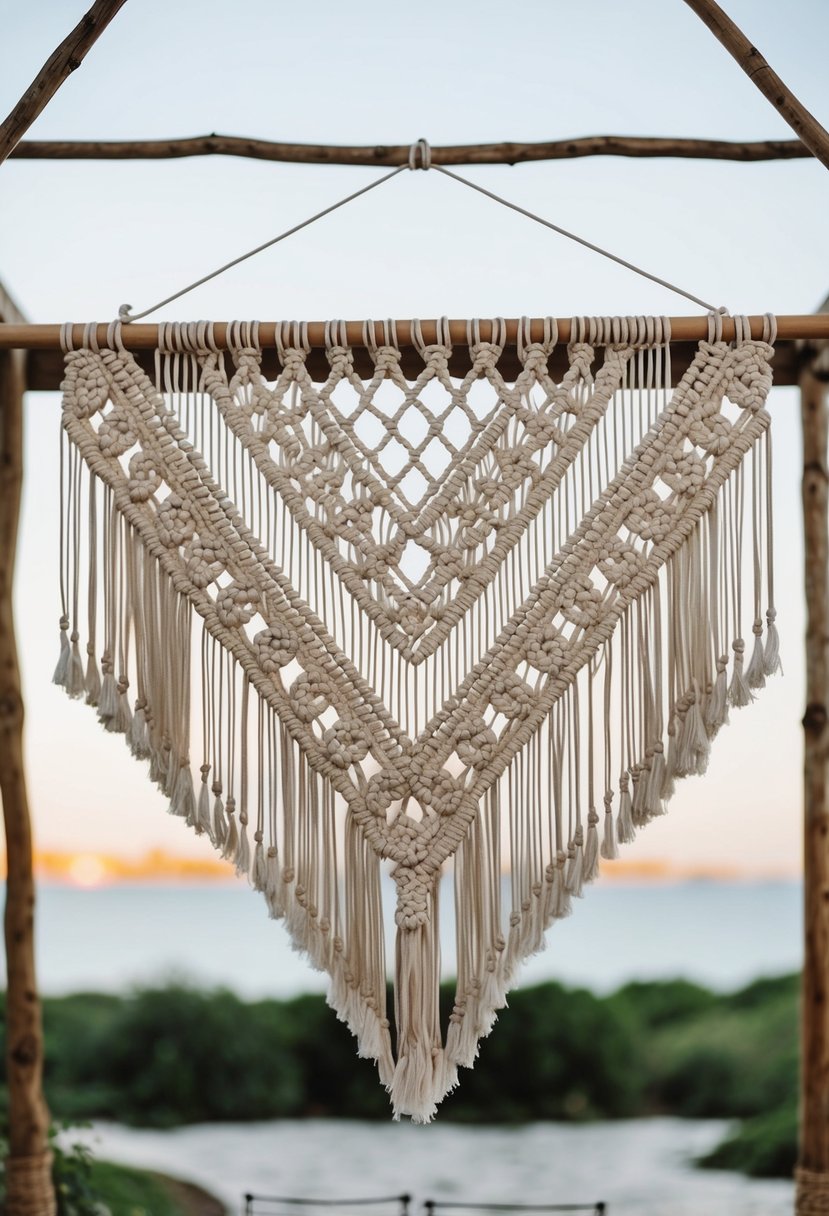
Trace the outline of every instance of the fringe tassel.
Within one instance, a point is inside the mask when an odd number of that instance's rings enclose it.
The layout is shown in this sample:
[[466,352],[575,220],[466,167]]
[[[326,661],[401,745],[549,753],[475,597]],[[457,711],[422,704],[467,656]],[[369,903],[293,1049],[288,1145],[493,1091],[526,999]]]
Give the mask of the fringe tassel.
[[213,781],[212,790],[214,795],[213,812],[213,840],[216,848],[222,851],[224,857],[228,856],[224,853],[224,848],[228,834],[228,823],[224,811],[224,807],[221,796],[223,786],[218,782]]
[[197,805],[191,772],[189,764],[180,764],[175,782],[169,810],[171,815],[183,818],[189,826],[199,833],[197,813]]
[[99,719],[107,729],[112,729],[109,725],[116,717],[118,705],[118,697],[117,686],[112,670],[105,672],[98,701],[97,712]]
[[566,890],[569,895],[580,898],[583,893],[584,860],[583,835],[580,825],[576,830],[573,842],[568,851],[569,861],[566,878]]
[[722,726],[728,722],[728,690],[726,670],[728,662],[727,655],[717,657],[717,673],[712,690],[707,702],[705,714],[705,726],[710,740],[714,738]]
[[612,794],[608,791],[604,797],[605,814],[604,814],[603,837],[600,852],[602,858],[609,861],[617,860],[619,856],[612,812]]
[[583,874],[584,882],[592,883],[599,874],[599,843],[597,827],[599,817],[594,808],[591,807],[588,816],[588,829],[584,849],[584,869]]
[[251,876],[251,882],[254,889],[262,893],[266,892],[268,879],[266,858],[261,833],[257,831],[255,835],[255,846]]
[[66,688],[70,659],[70,646],[68,634],[69,618],[63,615],[60,619],[60,649],[59,658],[53,674],[53,684]]
[[743,671],[743,663],[744,643],[742,639],[738,639],[733,642],[734,658],[732,679],[729,691],[729,700],[731,705],[736,708],[743,708],[752,702],[753,696],[746,682]]
[[276,848],[272,846],[267,851],[266,874],[264,889],[265,896],[271,918],[277,919],[283,916],[285,912],[285,906],[282,897],[282,883],[278,856]]
[[764,687],[766,678],[764,649],[761,636],[762,632],[762,625],[761,621],[756,621],[753,627],[755,640],[752,656],[745,674],[745,680],[749,689],[756,690]]
[[779,636],[776,624],[776,613],[774,609],[769,609],[766,614],[767,620],[767,631],[764,658],[764,671],[766,676],[776,675],[781,669]]
[[127,741],[133,754],[137,759],[144,760],[150,757],[149,734],[145,714],[145,702],[140,699],[135,702],[135,708],[127,735]]
[[71,638],[71,646],[65,685],[66,690],[69,696],[74,699],[81,699],[85,693],[85,673],[78,643],[78,634],[74,631]]
[[116,710],[112,723],[111,730],[128,736],[132,722],[132,715],[127,694],[128,685],[125,680],[118,683],[118,694]]
[[87,645],[87,663],[85,677],[85,683],[86,703],[92,706],[97,706],[101,691],[101,679],[96,659],[94,646]]
[[554,909],[554,916],[557,920],[569,917],[572,911],[571,899],[567,887],[566,877],[567,853],[559,851],[557,855],[557,862],[555,875],[553,905]]
[[247,830],[247,817],[243,812],[240,816],[240,825],[241,829],[239,833],[238,846],[234,860],[234,864],[237,875],[243,876],[247,876],[250,870],[251,858],[250,847]]
[[227,814],[228,828],[222,853],[224,859],[235,863],[239,842],[238,830],[234,813],[235,809],[235,801],[233,797],[229,796],[226,802],[226,810]]
[[620,791],[619,810],[617,820],[617,839],[619,844],[625,844],[632,843],[635,839],[635,830],[633,820],[633,812],[632,801],[629,790],[629,775],[625,772],[620,779]]
[[201,779],[196,816],[196,828],[197,834],[207,834],[215,845],[216,842],[213,833],[213,823],[211,819],[208,780],[211,765],[205,764],[200,767]]
[[707,767],[710,748],[710,742],[701,713],[699,693],[695,687],[686,700],[687,706],[678,737],[674,775],[680,777],[703,774]]

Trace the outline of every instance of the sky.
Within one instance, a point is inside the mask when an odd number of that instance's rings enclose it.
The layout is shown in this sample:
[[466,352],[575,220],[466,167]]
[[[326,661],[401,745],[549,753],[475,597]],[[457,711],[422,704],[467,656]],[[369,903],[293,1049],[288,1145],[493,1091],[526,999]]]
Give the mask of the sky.
[[[284,140],[333,143],[444,143],[546,139],[605,133],[758,139],[790,137],[787,126],[681,0],[595,0],[590,6],[529,0],[513,11],[490,0],[394,5],[366,2],[293,5],[241,0],[232,9],[209,0],[130,0],[30,131],[39,138],[159,138],[218,132]],[[688,314],[689,304],[436,174],[412,173],[399,178],[150,318],[279,318]],[[32,322],[110,320],[125,301],[138,311],[378,176],[374,169],[289,165],[211,158],[153,163],[7,162],[0,170],[0,278]],[[476,181],[733,312],[811,313],[829,295],[829,174],[815,161],[756,164],[600,159],[464,170]],[[27,750],[33,818],[40,848],[137,856],[154,847],[199,858],[211,850],[165,812],[165,804],[116,737],[101,732],[89,710],[68,701],[50,682],[58,650],[58,397],[32,393],[27,404],[27,476],[18,561],[19,639],[27,705]],[[683,783],[667,816],[650,825],[627,851],[633,861],[667,857],[678,864],[795,873],[801,861],[800,784],[803,681],[798,399],[794,389],[772,392],[776,485],[778,606],[785,672],[717,740],[706,777]],[[727,0],[727,9],[806,105],[829,125],[829,85],[825,67],[829,6],[819,0]],[[6,113],[87,6],[84,0],[41,0],[35,7],[0,0],[0,111]]]

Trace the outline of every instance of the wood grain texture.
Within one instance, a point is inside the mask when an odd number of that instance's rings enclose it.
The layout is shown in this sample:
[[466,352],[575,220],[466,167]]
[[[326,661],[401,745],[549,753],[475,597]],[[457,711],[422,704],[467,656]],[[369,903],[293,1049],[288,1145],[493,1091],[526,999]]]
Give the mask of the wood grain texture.
[[770,66],[764,57],[741,30],[714,0],[685,0],[686,4],[693,10],[732,56],[749,78],[781,115],[814,157],[829,168],[829,133],[806,108]]
[[[12,152],[13,159],[44,160],[157,160],[204,156],[231,156],[275,162],[390,167],[408,164],[410,145],[339,146],[271,141],[213,133],[189,138],[108,141],[92,140],[24,140]],[[634,158],[662,158],[669,157],[748,162],[808,158],[812,153],[798,140],[728,141],[712,139],[644,137],[599,135],[542,142],[508,142],[431,147],[431,159],[435,165],[505,164],[611,156]]]
[[86,55],[126,0],[94,0],[96,1],[71,32],[54,51],[29,87],[0,126],[0,164],[5,160],[69,75],[78,68]]
[[815,1192],[829,1189],[829,779],[829,545],[829,472],[826,447],[829,442],[829,405],[826,379],[819,379],[808,366],[801,375],[801,407],[803,442],[802,502],[805,550],[804,575],[807,616],[806,639],[806,706],[803,720],[804,736],[804,910],[805,950],[802,990],[800,1147],[796,1210],[804,1214],[826,1209],[814,1207]]
[[50,1216],[57,1210],[51,1184],[51,1159],[47,1136],[50,1117],[42,1094],[43,1038],[34,959],[34,924],[35,892],[32,868],[32,838],[23,755],[24,708],[16,647],[13,596],[15,558],[23,474],[23,425],[24,360],[20,351],[0,353],[0,795],[2,799],[7,862],[7,876],[4,926],[7,966],[6,1035],[6,1068],[9,1108],[9,1155],[6,1164],[6,1216],[33,1216],[34,1211]]

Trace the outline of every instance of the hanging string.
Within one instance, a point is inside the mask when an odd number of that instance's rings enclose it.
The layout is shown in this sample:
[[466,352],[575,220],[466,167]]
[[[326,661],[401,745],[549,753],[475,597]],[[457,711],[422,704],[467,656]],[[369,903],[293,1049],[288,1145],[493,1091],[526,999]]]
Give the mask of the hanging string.
[[180,298],[236,266],[300,231],[352,201],[384,184],[401,173],[407,170],[408,166],[400,166],[389,173],[332,204],[301,222],[251,250],[246,252],[144,310],[138,313],[132,313],[132,305],[122,304],[119,308],[119,318],[126,323],[140,320],[166,305]]
[[670,290],[710,312],[717,311],[716,306],[708,303],[689,292],[663,279],[562,227],[460,175],[442,166],[434,165],[432,169],[460,183],[502,205],[579,244],[634,273]]
[[432,165],[430,145],[424,138],[411,145],[408,162],[366,186],[350,194],[271,239],[242,254],[139,313],[133,313],[131,305],[123,303],[119,309],[119,318],[126,323],[140,320],[166,305],[180,298],[245,261],[268,249],[349,203],[389,181],[404,171],[420,169],[438,172],[615,263],[677,294],[710,312],[716,312],[718,308],[691,293],[533,212],[442,166]]

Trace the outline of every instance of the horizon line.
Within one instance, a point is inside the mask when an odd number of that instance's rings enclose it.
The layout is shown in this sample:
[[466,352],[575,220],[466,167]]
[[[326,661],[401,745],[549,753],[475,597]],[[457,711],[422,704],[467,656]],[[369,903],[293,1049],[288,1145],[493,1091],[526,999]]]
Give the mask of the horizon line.
[[[218,858],[200,858],[187,854],[171,853],[161,848],[152,848],[141,854],[117,854],[87,850],[70,851],[55,849],[39,849],[34,852],[34,873],[37,880],[88,889],[134,883],[145,885],[180,883],[228,883],[237,880],[232,863]],[[670,858],[625,858],[601,863],[601,878],[607,883],[678,883],[694,881],[728,882],[795,881],[802,879],[802,871],[794,868],[765,866],[746,867],[727,863],[684,862]]]

